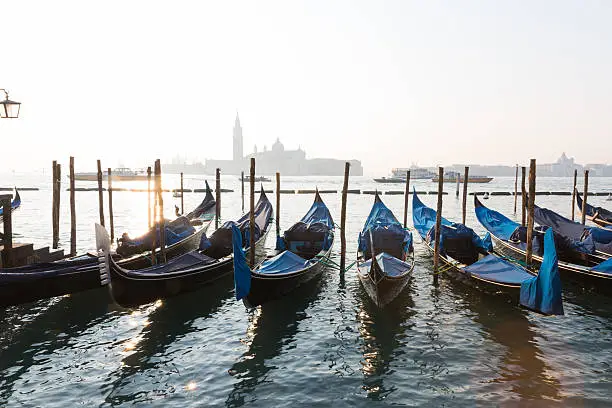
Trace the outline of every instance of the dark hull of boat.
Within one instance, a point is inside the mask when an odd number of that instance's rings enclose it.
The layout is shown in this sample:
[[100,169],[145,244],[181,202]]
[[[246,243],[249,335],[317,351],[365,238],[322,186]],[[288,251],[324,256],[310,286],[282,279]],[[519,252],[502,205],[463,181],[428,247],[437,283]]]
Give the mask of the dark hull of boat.
[[[596,272],[585,266],[559,261],[558,266],[562,280],[572,281],[605,293],[612,293],[612,276],[608,274]],[[511,244],[492,235],[493,242],[495,246],[495,251],[498,253],[521,262],[525,260],[526,256],[525,251]],[[539,267],[542,261],[541,257],[534,255],[533,258],[534,267]]]
[[380,308],[384,308],[388,304],[392,302],[407,286],[412,276],[413,265],[408,273],[407,273],[401,277],[395,278],[384,276],[377,284],[372,276],[371,272],[366,275],[358,274],[361,283],[369,297],[376,306]]
[[[478,278],[470,274],[463,269],[461,264],[451,258],[443,256],[440,256],[440,261],[445,274],[458,281],[466,285],[476,289],[484,293],[497,296],[501,296],[507,298],[512,302],[518,304],[520,296],[520,285],[501,284],[501,283]],[[425,243],[431,254],[434,254],[434,249],[427,243]]]
[[[22,280],[11,279],[11,281],[3,282],[2,277],[3,272],[0,272],[0,307],[20,304],[42,299],[76,293],[101,287],[98,258],[92,255],[89,261],[85,260],[82,265],[70,273],[56,274],[57,269],[50,269],[47,274],[43,273],[37,278],[26,277]],[[197,248],[202,234],[208,229],[210,221],[194,234],[168,247],[166,252],[167,260]],[[141,269],[151,265],[150,253],[133,256],[127,259],[119,260],[117,264],[126,269]],[[12,271],[5,274],[12,274]]]
[[[109,289],[114,300],[118,305],[126,307],[136,306],[152,302],[162,298],[166,298],[193,291],[201,287],[212,283],[233,272],[233,257],[229,255],[216,263],[190,268],[180,272],[164,274],[153,274],[137,276],[128,275],[112,261],[110,265],[110,282]],[[267,235],[267,230],[262,237],[255,243],[255,257],[257,262],[265,258],[265,242]]]
[[388,178],[382,177],[384,178],[375,178],[374,181],[378,183],[391,184],[404,184],[406,183],[406,179],[396,178]]
[[249,308],[256,307],[272,300],[277,299],[286,295],[301,285],[319,276],[326,267],[327,261],[331,255],[331,245],[330,249],[324,254],[318,262],[309,267],[297,272],[285,275],[281,275],[277,276],[258,274],[254,272],[251,273],[251,288],[248,296],[243,299],[245,306]]

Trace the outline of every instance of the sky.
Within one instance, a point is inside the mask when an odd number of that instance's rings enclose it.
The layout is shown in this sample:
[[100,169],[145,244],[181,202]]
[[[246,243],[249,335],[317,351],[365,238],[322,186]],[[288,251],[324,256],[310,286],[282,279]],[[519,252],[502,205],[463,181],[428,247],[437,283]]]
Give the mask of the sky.
[[308,158],[325,157],[361,160],[366,174],[387,174],[392,167],[448,165],[454,163],[505,164],[526,163],[531,157],[542,163],[555,161],[564,151],[581,163],[612,163],[612,2],[587,0],[491,1],[288,1],[20,1],[0,1],[3,40],[0,44],[0,88],[8,88],[11,99],[22,103],[19,120],[0,120],[0,172],[48,167],[53,159],[65,162],[73,154],[77,170],[95,170],[95,159],[102,159],[104,167],[122,165],[137,167],[151,164],[156,157],[166,161],[178,155],[190,161],[210,158],[231,159],[232,129],[237,110],[242,122],[246,153],[280,139],[287,149],[304,148]]

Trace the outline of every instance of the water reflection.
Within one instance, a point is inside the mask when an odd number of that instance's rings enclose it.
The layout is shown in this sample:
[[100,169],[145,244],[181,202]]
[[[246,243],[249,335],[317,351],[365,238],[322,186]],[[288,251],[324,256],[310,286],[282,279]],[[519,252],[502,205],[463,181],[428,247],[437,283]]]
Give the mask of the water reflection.
[[[496,367],[491,367],[493,370],[492,377],[486,382],[495,389],[501,386],[500,395],[506,395],[509,399],[514,401],[519,400],[524,403],[560,400],[560,381],[553,375],[553,371],[544,361],[542,352],[538,345],[538,337],[535,326],[530,322],[530,312],[522,309],[497,297],[491,296],[484,297],[472,290],[465,294],[465,306],[474,313],[472,320],[480,325],[486,334],[486,338],[503,347],[502,352],[494,351],[499,358]],[[491,365],[495,356],[491,356],[490,361]],[[531,318],[539,318],[539,315],[535,315]],[[509,390],[513,395],[508,395]],[[484,382],[482,378],[478,380]]]
[[104,287],[68,296],[38,301],[29,304],[0,309],[0,388],[0,402],[8,400],[14,391],[14,385],[26,373],[39,364],[45,364],[49,360],[45,357],[51,355],[58,350],[70,347],[81,334],[101,321],[110,319],[113,314],[118,313],[111,304],[110,297]]
[[243,354],[241,359],[231,366],[229,372],[237,381],[226,399],[226,406],[231,407],[241,406],[249,402],[249,397],[256,389],[258,385],[268,381],[268,376],[276,367],[269,362],[281,354],[286,347],[295,341],[294,337],[298,331],[300,321],[309,318],[305,311],[318,300],[321,291],[326,282],[326,277],[321,277],[313,280],[299,287],[289,295],[272,302],[267,303],[250,313],[246,337],[243,342],[248,345],[247,351]]
[[[173,344],[198,329],[193,325],[196,320],[212,316],[233,295],[233,278],[229,276],[218,281],[213,285],[147,306],[150,311],[136,311],[133,319],[143,328],[134,336],[123,344],[123,357],[118,368],[109,374],[102,392],[107,395],[105,401],[113,406],[128,402],[134,402],[162,397],[175,391],[174,377],[179,371],[173,361],[173,355],[167,351]],[[142,373],[152,378],[153,390],[142,390],[147,386],[140,381],[134,390],[134,377]],[[196,389],[196,383],[190,383],[185,387]]]
[[391,364],[398,352],[398,348],[405,345],[405,332],[411,328],[414,323],[408,320],[416,314],[411,294],[412,287],[410,283],[407,288],[391,303],[382,309],[375,306],[363,288],[359,285],[360,306],[356,317],[359,324],[359,332],[363,342],[361,349],[362,356],[361,363],[361,370],[364,375],[362,388],[366,391],[368,398],[376,400],[382,400],[397,389],[392,386],[385,386],[384,379],[393,372]]

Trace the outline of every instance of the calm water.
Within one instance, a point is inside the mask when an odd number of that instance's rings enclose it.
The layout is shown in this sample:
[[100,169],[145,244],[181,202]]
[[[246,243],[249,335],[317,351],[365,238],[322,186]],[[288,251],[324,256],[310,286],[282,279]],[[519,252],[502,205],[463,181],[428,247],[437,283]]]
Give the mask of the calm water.
[[[352,269],[343,276],[331,269],[318,281],[300,288],[291,296],[250,312],[234,300],[232,278],[193,293],[128,310],[112,305],[104,288],[0,311],[0,407],[65,407],[68,403],[88,406],[149,405],[166,406],[331,406],[410,405],[452,406],[497,405],[566,406],[610,406],[612,391],[612,299],[565,284],[565,317],[542,317],[442,277],[438,288],[431,284],[431,257],[417,238],[415,275],[407,290],[388,308],[380,312],[370,303]],[[40,186],[40,192],[22,192],[23,207],[14,215],[14,229],[26,241],[47,246],[51,240],[51,227],[49,175],[0,175],[0,185]],[[116,232],[139,233],[146,225],[146,193],[116,192],[114,198]],[[78,248],[83,251],[93,248],[93,225],[98,219],[97,192],[77,192]],[[349,195],[347,229],[349,260],[354,259],[357,235],[371,207],[373,195]],[[311,204],[311,195],[282,195],[281,222],[283,230],[301,217]],[[223,219],[232,219],[241,213],[239,181],[234,177],[223,176],[223,187],[234,188],[236,192],[222,194]],[[341,189],[341,178],[283,178],[282,188]],[[569,215],[570,197],[537,197],[537,203]],[[571,190],[571,178],[540,178],[537,190]],[[461,207],[449,183],[444,204],[444,215],[458,221]],[[68,193],[62,192],[61,244],[69,248]],[[491,191],[513,191],[513,178],[498,178],[487,186],[469,187]],[[512,197],[492,197],[486,204],[511,216],[513,204]],[[403,214],[403,196],[382,197],[401,221]],[[612,191],[612,178],[592,178],[589,183],[593,191]],[[339,224],[340,194],[325,194],[324,199]],[[350,188],[371,189],[378,187],[368,177],[351,178]],[[186,211],[203,199],[203,194],[185,194]],[[186,178],[186,188],[202,187],[202,175]],[[467,224],[481,232],[469,204]],[[415,182],[418,190],[435,190],[434,182]],[[165,201],[169,217],[177,200],[166,194]],[[178,187],[178,177],[166,176],[165,187]],[[377,185],[382,190],[400,189],[404,186]],[[602,196],[590,201],[611,207]],[[434,205],[436,196],[424,196],[425,203]],[[270,234],[268,244],[272,248],[275,234]]]

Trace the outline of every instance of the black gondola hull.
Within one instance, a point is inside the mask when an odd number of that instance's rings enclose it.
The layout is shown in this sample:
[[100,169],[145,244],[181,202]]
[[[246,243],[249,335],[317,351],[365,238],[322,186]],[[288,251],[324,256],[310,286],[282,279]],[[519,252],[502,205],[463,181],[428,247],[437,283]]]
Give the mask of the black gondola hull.
[[358,274],[360,281],[366,292],[375,305],[380,308],[384,308],[388,304],[392,302],[407,286],[411,278],[412,274],[408,273],[399,278],[382,277],[376,284],[375,281],[376,277],[372,275],[372,271],[369,271],[367,275],[359,273]]
[[279,276],[265,275],[251,272],[251,288],[249,294],[243,300],[246,307],[252,308],[286,295],[301,285],[319,276],[325,268],[331,254],[331,245],[330,249],[322,256],[320,260],[308,268],[301,271],[283,276]]
[[[110,282],[109,289],[115,302],[121,306],[131,307],[148,303],[161,299],[171,297],[196,290],[205,285],[209,285],[233,272],[233,257],[229,256],[216,263],[203,265],[172,274],[151,274],[136,277],[129,275],[129,271],[120,270],[114,262],[110,262]],[[255,243],[255,257],[258,262],[265,258],[265,242],[267,235],[267,230],[262,237]]]
[[[563,281],[570,281],[577,283],[604,293],[612,294],[612,278],[609,274],[599,273],[590,270],[590,268],[585,266],[559,261],[558,266],[561,277]],[[518,261],[524,261],[526,256],[525,251],[511,244],[492,235],[493,242],[495,246],[495,252]],[[543,258],[533,255],[533,263],[534,267],[540,267]]]
[[[81,261],[83,265],[68,273],[56,273],[58,269],[49,269],[47,274],[40,270],[41,274],[33,279],[33,275],[24,276],[23,280],[11,279],[3,280],[0,271],[0,307],[10,306],[89,290],[96,289],[101,287],[100,279],[99,262],[97,257],[91,255],[89,260]],[[210,221],[192,235],[168,247],[166,252],[167,260],[195,249],[199,246],[201,236],[208,228]],[[116,262],[124,269],[141,269],[151,265],[151,255],[148,253],[134,256]],[[6,272],[5,274],[13,274],[13,272]],[[157,259],[160,259],[159,250]],[[36,266],[31,264],[31,269]]]

